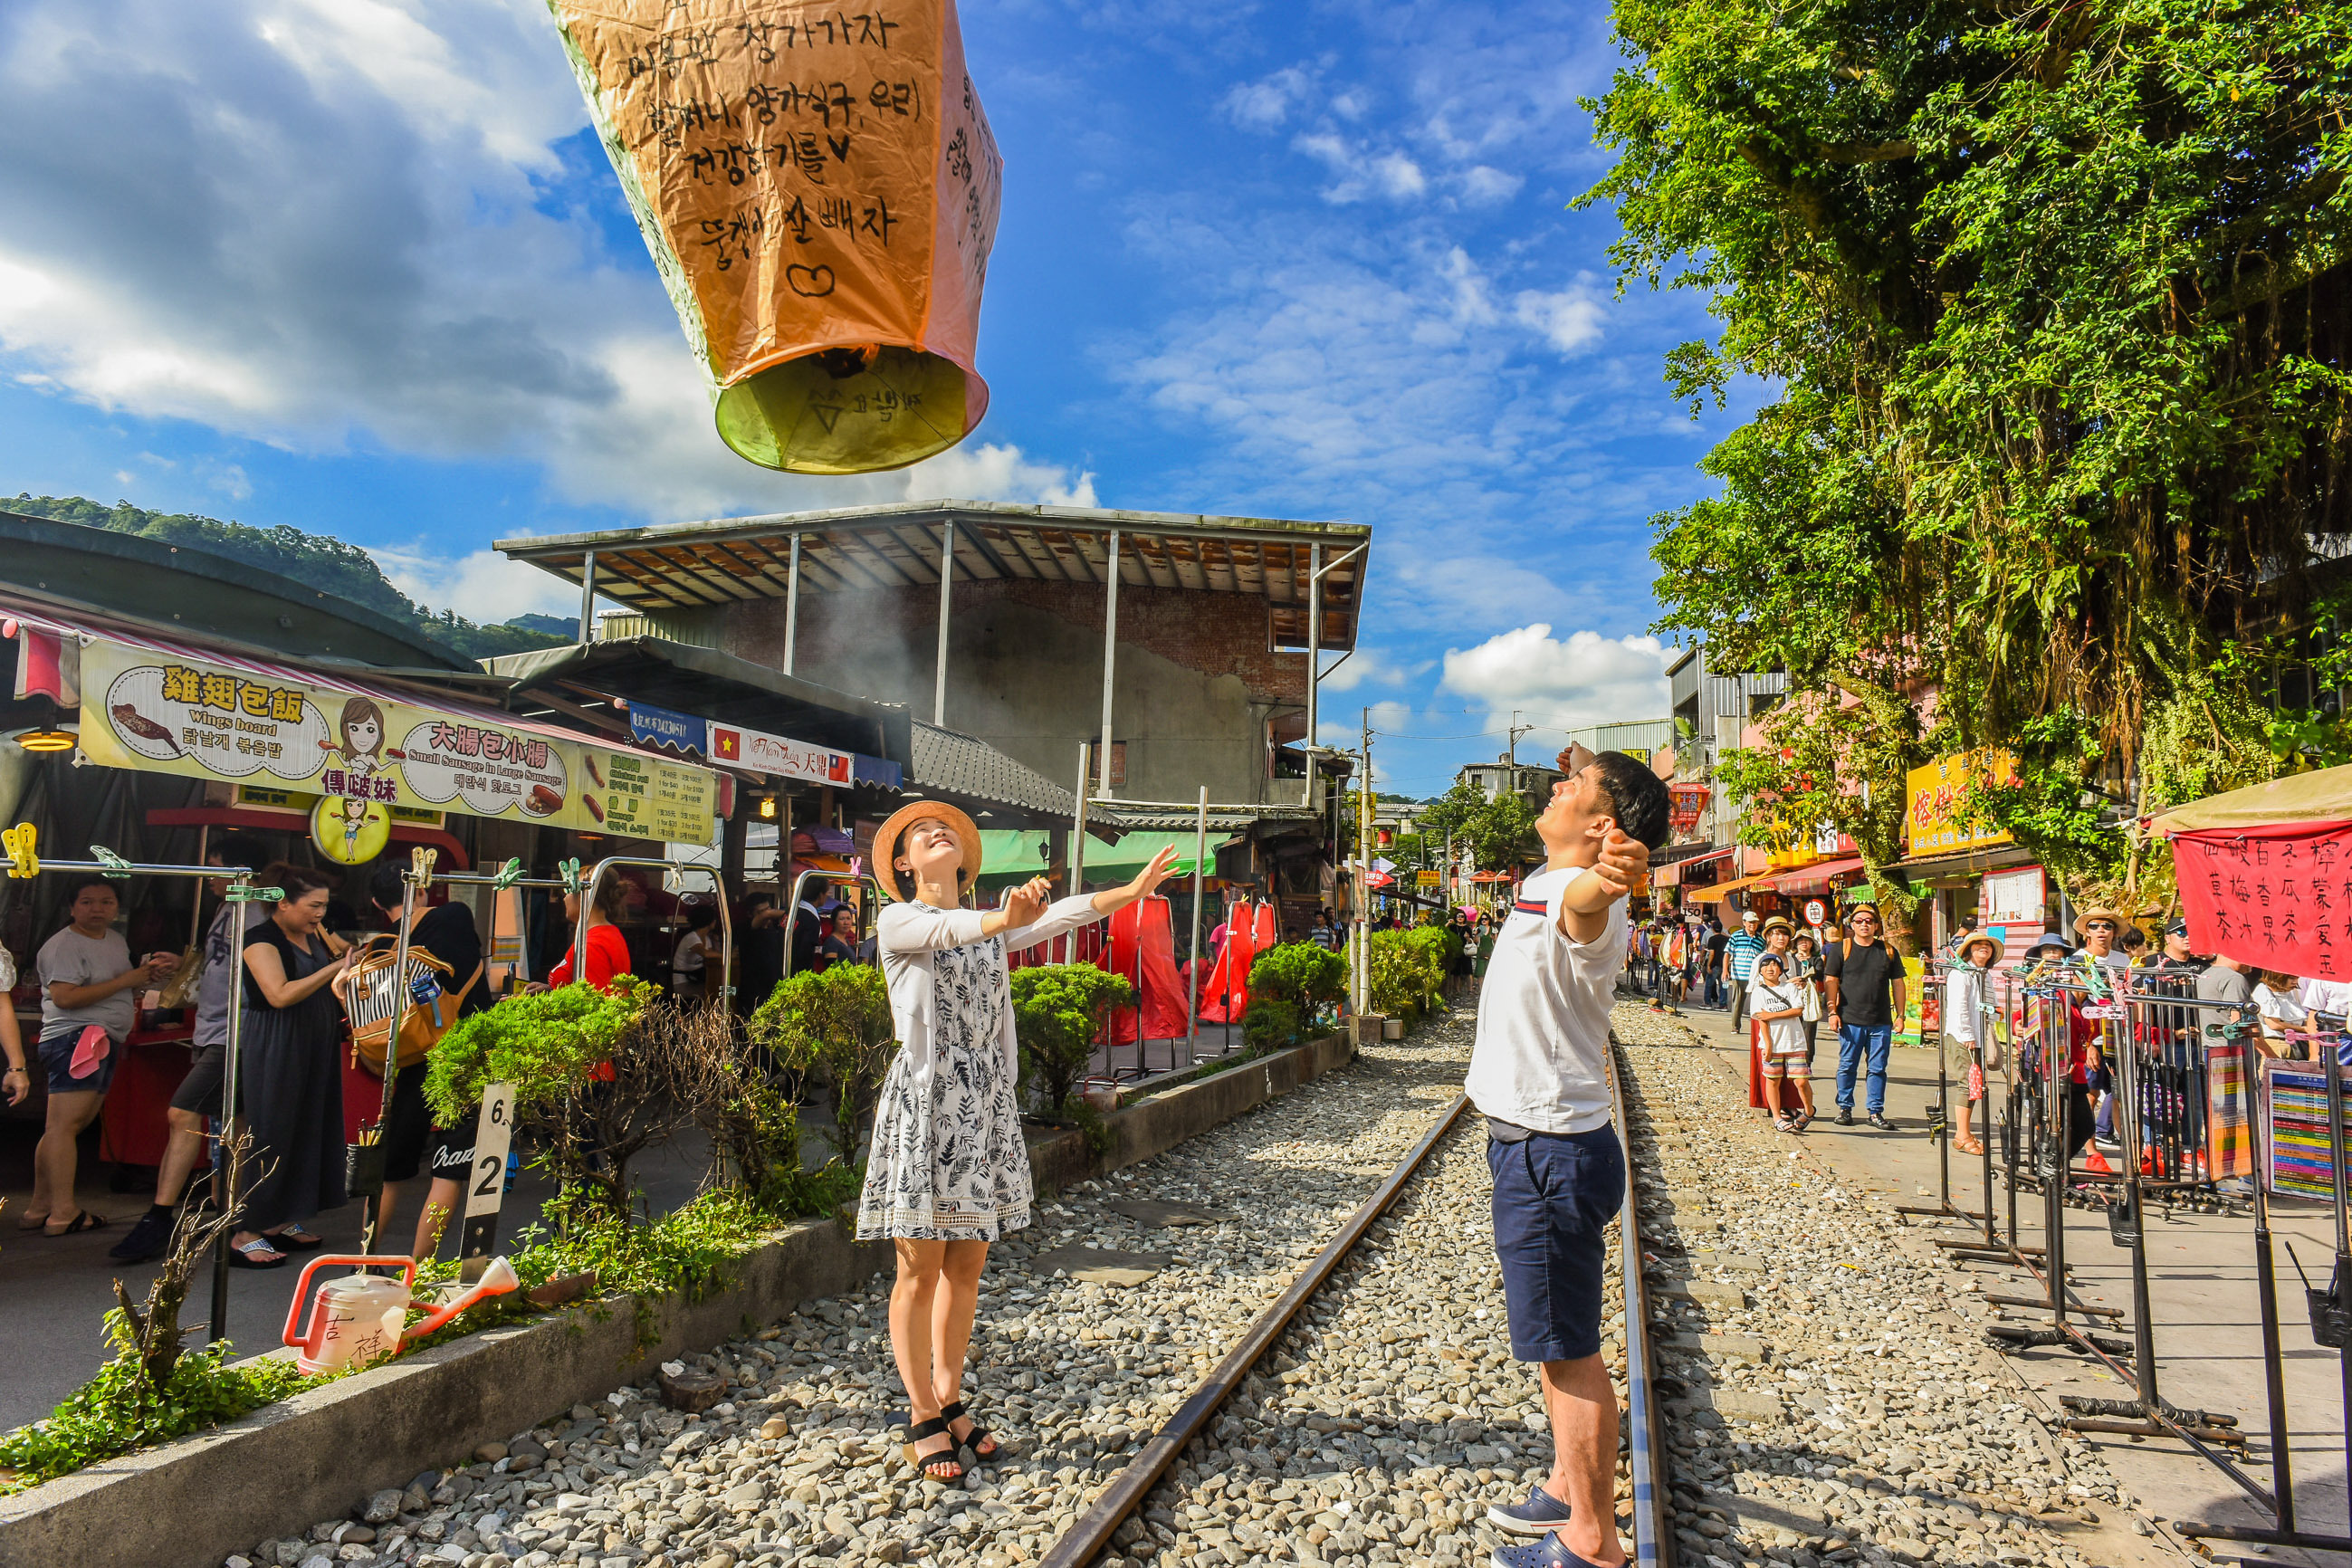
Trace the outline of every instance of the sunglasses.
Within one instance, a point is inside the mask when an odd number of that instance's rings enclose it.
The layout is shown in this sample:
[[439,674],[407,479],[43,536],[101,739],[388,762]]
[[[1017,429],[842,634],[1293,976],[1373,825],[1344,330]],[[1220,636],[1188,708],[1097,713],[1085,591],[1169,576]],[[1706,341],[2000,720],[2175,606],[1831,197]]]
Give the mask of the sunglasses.
[[2084,923],[2087,931],[2098,931],[2102,930],[2113,931],[2118,929],[2115,922],[2105,921],[2091,921]]

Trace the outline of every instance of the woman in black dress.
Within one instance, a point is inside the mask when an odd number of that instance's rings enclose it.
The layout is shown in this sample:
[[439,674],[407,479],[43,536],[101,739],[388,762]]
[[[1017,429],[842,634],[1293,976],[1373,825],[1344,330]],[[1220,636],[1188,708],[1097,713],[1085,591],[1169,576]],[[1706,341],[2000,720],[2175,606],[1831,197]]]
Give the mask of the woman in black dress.
[[313,1251],[323,1243],[300,1222],[346,1202],[340,1044],[341,1011],[329,986],[348,963],[348,950],[338,956],[321,930],[333,884],[320,871],[280,863],[267,869],[257,880],[283,890],[269,918],[251,930],[244,951],[243,1016],[238,1042],[239,1100],[252,1143],[247,1154],[242,1223],[232,1242],[231,1264],[250,1268],[278,1268],[289,1250]]

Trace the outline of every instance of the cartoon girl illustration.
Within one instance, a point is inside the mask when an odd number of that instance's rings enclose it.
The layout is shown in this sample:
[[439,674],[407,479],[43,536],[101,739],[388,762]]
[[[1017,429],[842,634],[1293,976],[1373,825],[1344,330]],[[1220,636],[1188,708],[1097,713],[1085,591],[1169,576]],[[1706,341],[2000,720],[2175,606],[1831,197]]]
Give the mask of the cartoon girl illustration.
[[384,721],[381,710],[373,700],[364,696],[352,696],[344,702],[338,725],[339,743],[331,748],[341,753],[346,772],[354,778],[365,779],[383,768]]

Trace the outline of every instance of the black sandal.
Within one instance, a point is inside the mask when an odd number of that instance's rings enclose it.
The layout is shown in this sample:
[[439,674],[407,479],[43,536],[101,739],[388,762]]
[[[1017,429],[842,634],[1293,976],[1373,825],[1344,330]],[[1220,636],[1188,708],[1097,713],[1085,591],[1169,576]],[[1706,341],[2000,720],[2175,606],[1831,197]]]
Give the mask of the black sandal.
[[[907,1465],[929,1479],[944,1484],[952,1484],[963,1479],[964,1468],[957,1457],[958,1446],[951,1447],[936,1454],[926,1455],[917,1452],[916,1444],[932,1436],[950,1433],[949,1417],[943,1416],[905,1426],[901,1454]],[[952,1474],[935,1473],[942,1468],[952,1470]]]
[[110,1222],[107,1218],[85,1209],[78,1212],[73,1219],[61,1228],[48,1228],[45,1220],[42,1234],[50,1238],[58,1238],[106,1227]]
[[[1002,1452],[1002,1445],[993,1445],[988,1452],[982,1453],[977,1445],[992,1439],[990,1430],[979,1425],[975,1419],[971,1431],[964,1437],[956,1441],[957,1451],[969,1450],[976,1462],[985,1463],[994,1460]],[[940,1419],[946,1424],[966,1416],[965,1404],[960,1400],[942,1407]]]
[[[241,1244],[231,1244],[227,1259],[231,1267],[256,1269],[273,1269],[285,1266],[291,1259],[269,1242],[266,1237],[257,1237],[253,1240]],[[252,1255],[257,1250],[278,1254],[268,1260],[258,1259]]]

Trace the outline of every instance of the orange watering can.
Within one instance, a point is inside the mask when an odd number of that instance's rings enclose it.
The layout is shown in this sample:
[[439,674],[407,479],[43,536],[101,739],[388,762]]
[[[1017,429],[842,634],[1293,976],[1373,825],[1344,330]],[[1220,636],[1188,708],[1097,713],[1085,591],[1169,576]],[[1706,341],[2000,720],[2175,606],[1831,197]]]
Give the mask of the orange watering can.
[[[297,1366],[307,1375],[367,1366],[398,1353],[405,1340],[426,1337],[466,1309],[488,1297],[515,1290],[520,1280],[505,1258],[492,1258],[478,1282],[455,1300],[438,1307],[414,1327],[404,1327],[417,1267],[411,1258],[394,1256],[326,1256],[311,1259],[299,1275],[283,1335],[283,1343],[298,1348]],[[297,1325],[315,1271],[331,1265],[359,1268],[398,1268],[400,1279],[360,1271],[323,1285],[311,1301],[310,1317],[298,1334]]]

